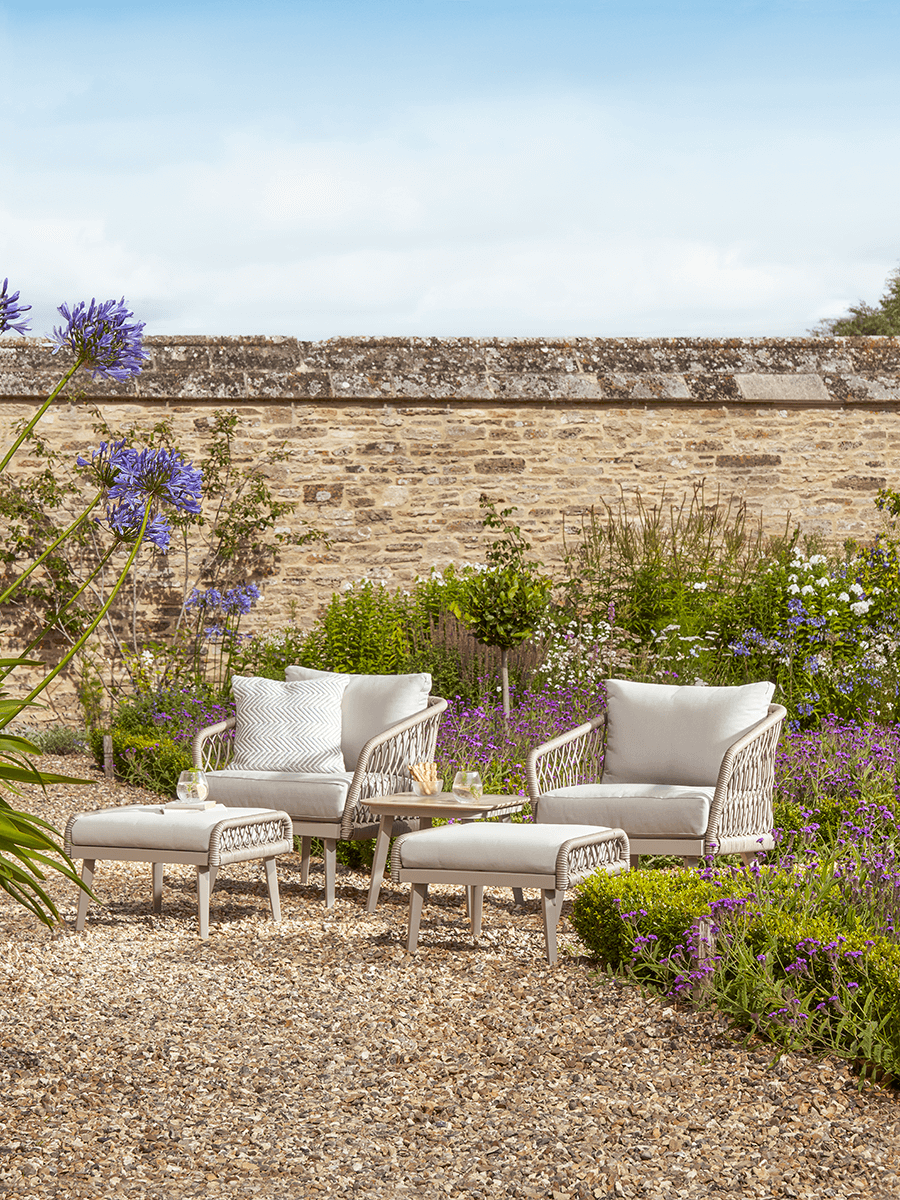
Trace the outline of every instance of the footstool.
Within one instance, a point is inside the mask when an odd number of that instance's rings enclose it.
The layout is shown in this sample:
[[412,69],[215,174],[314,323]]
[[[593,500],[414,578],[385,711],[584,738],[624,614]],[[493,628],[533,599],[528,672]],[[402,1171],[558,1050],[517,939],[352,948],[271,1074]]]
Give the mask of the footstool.
[[547,958],[551,966],[557,959],[556,931],[567,887],[601,868],[611,874],[629,870],[629,842],[623,830],[585,825],[483,823],[455,824],[400,835],[391,848],[392,880],[411,883],[407,948],[411,954],[416,950],[422,909],[429,884],[448,883],[466,885],[471,927],[475,938],[480,935],[484,886],[541,888]]
[[[203,810],[147,805],[133,805],[73,815],[68,822],[65,835],[65,851],[72,859],[83,859],[82,881],[90,887],[97,859],[152,862],[153,911],[161,912],[163,872],[164,863],[183,863],[196,865],[200,939],[209,938],[209,898],[220,865],[257,859],[264,861],[270,907],[274,921],[281,920],[275,856],[293,850],[292,820],[285,812],[260,808],[235,809],[219,805]],[[89,896],[80,891],[75,927],[78,932],[84,928]]]

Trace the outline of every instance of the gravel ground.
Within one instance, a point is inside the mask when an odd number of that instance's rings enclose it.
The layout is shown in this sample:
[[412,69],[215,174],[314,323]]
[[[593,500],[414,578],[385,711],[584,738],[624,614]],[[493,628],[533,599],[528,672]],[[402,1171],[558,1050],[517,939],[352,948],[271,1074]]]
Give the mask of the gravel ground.
[[[163,916],[150,913],[150,868],[143,864],[99,863],[95,886],[107,907],[92,906],[84,933],[46,931],[4,897],[0,904],[3,951],[0,980],[0,1196],[44,1198],[317,1197],[541,1197],[697,1197],[730,1192],[740,1197],[897,1197],[900,1126],[895,1096],[871,1087],[861,1093],[841,1062],[789,1056],[772,1066],[772,1049],[748,1048],[716,1016],[672,1007],[596,974],[564,927],[558,967],[545,965],[537,894],[519,911],[503,890],[486,895],[484,936],[476,946],[469,936],[458,890],[438,891],[424,913],[419,955],[409,959],[402,947],[407,897],[386,880],[377,914],[365,914],[365,877],[340,869],[334,913],[324,911],[318,887],[299,885],[299,857],[287,854],[279,862],[284,921],[271,924],[259,863],[223,868],[213,896],[210,940],[197,939],[193,875],[188,867],[166,867]],[[22,805],[63,827],[70,811],[156,799],[102,779],[87,759],[46,757],[44,768],[94,777],[91,787],[58,786]],[[52,881],[67,918],[74,916],[74,888]]]

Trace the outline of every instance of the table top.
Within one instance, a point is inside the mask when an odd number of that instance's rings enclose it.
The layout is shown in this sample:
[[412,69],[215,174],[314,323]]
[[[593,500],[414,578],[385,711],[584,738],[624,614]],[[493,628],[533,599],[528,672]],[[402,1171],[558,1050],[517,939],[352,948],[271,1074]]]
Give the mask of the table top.
[[375,815],[430,816],[467,816],[489,813],[499,809],[515,812],[520,810],[527,802],[527,797],[506,795],[485,795],[479,800],[470,802],[457,800],[451,791],[429,797],[419,796],[411,792],[363,799],[362,803]]

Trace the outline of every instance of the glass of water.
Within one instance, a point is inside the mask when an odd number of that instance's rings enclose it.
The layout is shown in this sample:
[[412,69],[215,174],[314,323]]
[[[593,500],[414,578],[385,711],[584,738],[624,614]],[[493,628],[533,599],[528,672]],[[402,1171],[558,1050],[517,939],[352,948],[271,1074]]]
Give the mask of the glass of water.
[[176,790],[178,799],[183,802],[190,802],[199,803],[205,801],[209,794],[209,786],[204,772],[200,769],[192,768],[182,772],[179,777]]

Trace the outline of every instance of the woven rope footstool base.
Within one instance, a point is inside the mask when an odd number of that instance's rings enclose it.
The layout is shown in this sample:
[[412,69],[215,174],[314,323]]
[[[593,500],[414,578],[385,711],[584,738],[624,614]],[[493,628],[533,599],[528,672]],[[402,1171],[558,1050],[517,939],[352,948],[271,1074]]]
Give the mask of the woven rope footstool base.
[[[276,923],[281,919],[275,856],[293,850],[292,821],[286,813],[270,809],[250,808],[237,810],[220,805],[204,810],[190,810],[148,805],[136,805],[73,815],[67,825],[64,848],[72,859],[83,859],[82,881],[90,887],[97,860],[143,861],[152,863],[153,911],[161,912],[164,863],[180,863],[196,865],[200,939],[208,939],[210,894],[220,866],[260,858],[264,861],[271,915]],[[83,890],[79,896],[75,927],[78,932],[84,928],[89,897]]]
[[615,874],[630,869],[628,838],[622,830],[583,825],[481,823],[455,824],[400,835],[391,848],[392,877],[395,882],[411,884],[407,946],[409,954],[416,951],[421,914],[429,884],[445,883],[466,885],[471,929],[476,938],[480,935],[484,886],[541,889],[547,960],[552,965],[557,959],[556,931],[567,887],[600,869]]

